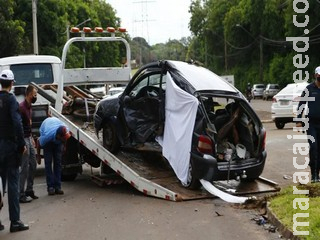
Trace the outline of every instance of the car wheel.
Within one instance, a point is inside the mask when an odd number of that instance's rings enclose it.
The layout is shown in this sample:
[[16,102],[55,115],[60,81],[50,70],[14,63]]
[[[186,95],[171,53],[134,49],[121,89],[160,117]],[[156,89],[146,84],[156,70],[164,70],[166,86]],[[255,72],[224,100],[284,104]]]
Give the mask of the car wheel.
[[103,146],[108,150],[113,153],[119,152],[118,151],[120,147],[120,143],[117,136],[116,131],[116,126],[110,121],[103,125]]
[[275,124],[278,129],[283,129],[285,125],[285,123],[281,121],[275,121]]
[[194,173],[192,161],[190,161],[189,167],[188,171],[187,182],[185,185],[183,182],[183,186],[190,189],[199,189],[201,185],[200,181],[198,181],[200,180],[194,177]]

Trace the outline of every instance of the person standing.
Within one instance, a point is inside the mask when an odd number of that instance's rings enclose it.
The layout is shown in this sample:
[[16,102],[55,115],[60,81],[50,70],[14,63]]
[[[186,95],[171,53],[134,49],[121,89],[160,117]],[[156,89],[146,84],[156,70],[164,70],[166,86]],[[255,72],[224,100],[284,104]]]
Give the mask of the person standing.
[[[308,142],[310,147],[309,150],[309,156],[310,160],[309,163],[311,174],[311,183],[319,182],[320,157],[320,108],[319,110],[320,102],[320,65],[315,70],[315,81],[308,85],[301,95],[301,100],[298,104],[298,114],[297,118],[302,119],[303,115],[306,105],[308,106],[308,111],[306,116],[305,116],[308,121],[309,126],[306,130],[307,135],[312,136],[313,139],[308,138]],[[297,131],[300,131],[303,126],[303,121],[298,121],[300,122],[296,122],[296,127],[301,129]],[[309,98],[315,98],[306,101],[307,96]]]
[[[27,203],[31,201],[31,199],[38,199],[38,196],[35,195],[33,188],[34,178],[37,165],[36,158],[35,143],[32,134],[32,104],[36,102],[37,98],[37,90],[34,86],[30,85],[26,88],[25,99],[19,106],[22,119],[24,134],[24,138],[26,145],[27,149],[26,153],[22,156],[20,172],[20,203]],[[25,185],[27,181],[26,190]]]
[[[20,219],[19,190],[19,169],[21,156],[26,150],[25,141],[24,141],[21,117],[19,113],[19,105],[14,95],[10,94],[14,80],[14,76],[11,70],[3,70],[0,75],[0,82],[1,86],[0,97],[0,167],[0,175],[2,179],[3,190],[4,190],[7,182],[8,201],[9,209],[9,218],[11,222],[10,227],[10,232],[14,232],[28,230],[29,226],[23,223]],[[0,221],[0,230],[4,230],[4,224],[3,226]]]
[[249,83],[247,83],[246,92],[246,97],[249,103],[251,101],[252,97],[252,91],[251,84]]
[[62,156],[65,146],[65,144],[70,135],[69,131],[67,127],[62,121],[55,117],[47,117],[42,123],[40,127],[40,136],[38,140],[37,149],[37,163],[41,162],[40,147],[43,148],[45,167],[47,187],[48,195],[63,194],[65,193],[61,189],[61,166]]

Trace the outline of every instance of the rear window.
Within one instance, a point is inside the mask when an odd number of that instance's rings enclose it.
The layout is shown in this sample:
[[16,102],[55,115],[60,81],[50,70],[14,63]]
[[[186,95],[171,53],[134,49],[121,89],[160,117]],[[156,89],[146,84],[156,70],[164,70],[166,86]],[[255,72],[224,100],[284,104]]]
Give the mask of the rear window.
[[270,85],[270,87],[268,88],[273,89],[279,89],[279,86],[277,85]]
[[300,95],[305,88],[306,88],[307,84],[288,84],[285,88],[280,91],[279,94],[289,94],[293,95],[296,94]]
[[11,65],[10,68],[13,72],[15,77],[15,81],[16,81],[15,85],[27,85],[31,82],[33,82],[37,84],[48,84],[53,83],[53,76],[52,65],[48,63],[39,63],[35,64],[21,64]]
[[255,85],[254,88],[264,88],[264,85]]

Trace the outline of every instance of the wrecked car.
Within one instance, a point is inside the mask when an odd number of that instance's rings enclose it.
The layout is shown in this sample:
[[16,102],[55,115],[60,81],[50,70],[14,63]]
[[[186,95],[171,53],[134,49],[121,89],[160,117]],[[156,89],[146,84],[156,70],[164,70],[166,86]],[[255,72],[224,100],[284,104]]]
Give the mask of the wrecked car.
[[137,71],[121,95],[103,99],[97,104],[94,116],[94,128],[98,137],[101,130],[103,146],[113,153],[117,153],[121,149],[133,149],[137,151],[148,151],[160,153],[169,162],[177,177],[186,188],[200,188],[200,179],[211,181],[234,179],[246,181],[252,181],[258,178],[262,172],[266,161],[265,139],[266,133],[260,120],[240,91],[220,77],[207,69],[190,63],[175,61],[160,61],[145,65]]

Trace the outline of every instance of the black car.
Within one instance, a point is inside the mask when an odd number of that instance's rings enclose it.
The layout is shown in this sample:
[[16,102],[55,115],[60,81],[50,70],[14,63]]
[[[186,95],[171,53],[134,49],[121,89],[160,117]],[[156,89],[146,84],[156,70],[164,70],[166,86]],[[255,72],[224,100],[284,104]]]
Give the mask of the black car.
[[266,133],[259,118],[240,91],[220,77],[209,70],[191,63],[175,61],[160,61],[145,65],[137,71],[122,94],[101,100],[97,105],[94,117],[95,129],[97,136],[102,129],[103,144],[109,151],[116,153],[121,149],[133,149],[137,151],[144,150],[161,153],[170,164],[180,181],[185,187],[196,188],[200,186],[200,179],[211,181],[233,179],[251,181],[258,178],[263,170],[266,158],[265,141]]

